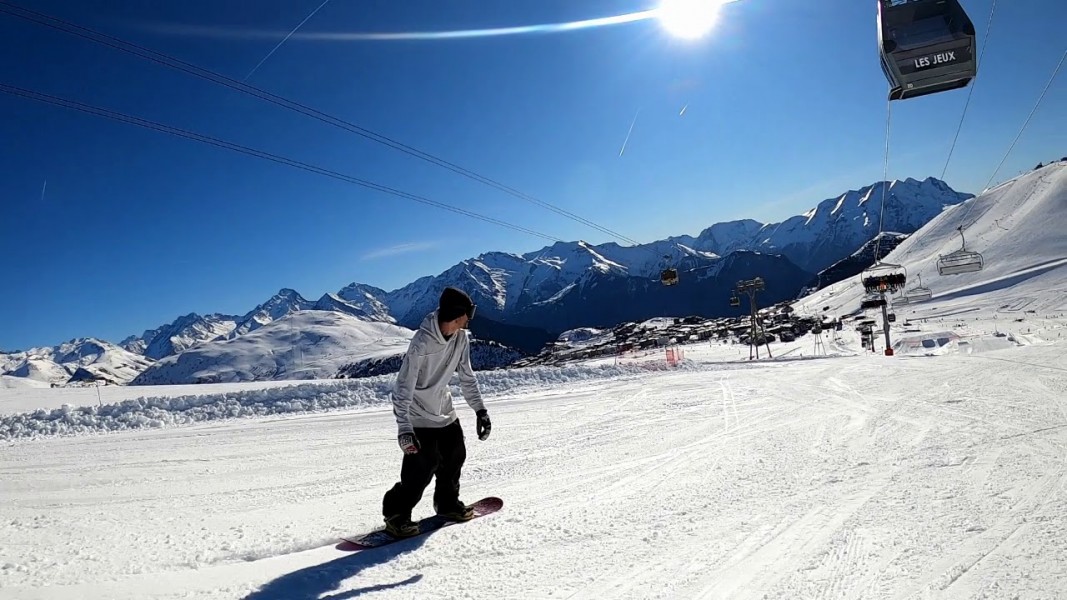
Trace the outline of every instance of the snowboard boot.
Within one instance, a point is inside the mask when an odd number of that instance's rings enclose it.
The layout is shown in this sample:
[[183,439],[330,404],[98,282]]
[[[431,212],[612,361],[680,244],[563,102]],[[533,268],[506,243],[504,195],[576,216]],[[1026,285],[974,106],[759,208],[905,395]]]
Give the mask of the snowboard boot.
[[417,524],[412,522],[410,518],[403,515],[395,515],[385,519],[385,531],[389,534],[397,538],[402,538],[411,537],[419,534],[419,528]]
[[457,501],[456,503],[445,506],[435,506],[436,513],[438,516],[447,520],[461,522],[468,521],[474,518],[474,511],[472,507],[464,505],[462,502]]

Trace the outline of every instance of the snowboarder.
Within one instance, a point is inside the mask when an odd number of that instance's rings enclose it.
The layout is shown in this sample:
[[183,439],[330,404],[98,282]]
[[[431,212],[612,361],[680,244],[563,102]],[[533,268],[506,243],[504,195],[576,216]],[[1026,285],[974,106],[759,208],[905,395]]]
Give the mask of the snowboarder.
[[436,476],[433,500],[436,514],[449,520],[466,521],[473,517],[473,510],[459,500],[461,468],[466,458],[464,435],[453,406],[449,382],[453,373],[458,372],[463,398],[476,413],[476,432],[480,441],[488,438],[492,425],[481,398],[476,378],[471,367],[469,338],[466,329],[475,312],[476,306],[466,292],[447,286],[440,296],[438,308],[426,316],[410,343],[398,374],[393,394],[393,408],[398,427],[398,442],[404,453],[400,479],[383,497],[383,511],[387,532],[397,537],[408,537],[419,533],[418,525],[411,520],[411,511],[420,500],[431,479]]

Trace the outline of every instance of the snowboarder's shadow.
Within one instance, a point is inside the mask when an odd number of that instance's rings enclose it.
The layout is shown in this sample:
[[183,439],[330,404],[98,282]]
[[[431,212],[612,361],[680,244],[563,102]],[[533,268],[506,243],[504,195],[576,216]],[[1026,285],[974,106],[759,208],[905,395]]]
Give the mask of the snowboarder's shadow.
[[365,569],[385,563],[402,554],[415,550],[425,543],[429,535],[421,535],[408,540],[403,540],[378,548],[362,551],[321,564],[312,566],[278,577],[247,596],[242,600],[347,600],[371,593],[400,587],[416,583],[422,579],[422,574],[416,574],[402,581],[365,587],[323,596],[339,588],[342,582],[358,574]]

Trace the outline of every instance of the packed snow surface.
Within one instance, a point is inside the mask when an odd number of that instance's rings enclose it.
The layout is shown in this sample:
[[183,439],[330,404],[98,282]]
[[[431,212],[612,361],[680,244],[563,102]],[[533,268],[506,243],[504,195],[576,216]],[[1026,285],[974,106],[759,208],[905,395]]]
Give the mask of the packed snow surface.
[[[481,374],[495,430],[484,443],[472,436],[470,409],[457,402],[469,445],[461,497],[469,501],[495,494],[506,501],[501,513],[361,555],[336,550],[337,537],[378,527],[381,495],[398,477],[400,457],[390,408],[378,402],[337,410],[221,420],[114,433],[13,439],[0,452],[0,599],[202,599],[383,598],[1051,598],[1067,589],[1067,379],[1062,342],[918,358],[861,355],[855,335],[846,331],[838,339],[823,335],[830,356],[812,356],[814,337],[772,346],[775,361],[738,361],[743,346],[702,344],[686,347],[687,368],[667,370],[659,352],[619,368],[607,361],[561,369],[539,368]],[[353,382],[315,382],[276,388],[265,397],[295,399],[317,385],[328,398]],[[428,496],[416,510],[416,517],[432,512]]]

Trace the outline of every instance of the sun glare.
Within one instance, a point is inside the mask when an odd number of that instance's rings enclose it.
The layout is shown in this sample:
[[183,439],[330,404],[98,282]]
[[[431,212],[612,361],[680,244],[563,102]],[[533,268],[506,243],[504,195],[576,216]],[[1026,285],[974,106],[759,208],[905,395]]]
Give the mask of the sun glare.
[[689,39],[699,38],[709,32],[716,23],[723,0],[662,0],[657,10],[661,25],[672,35],[680,38]]

